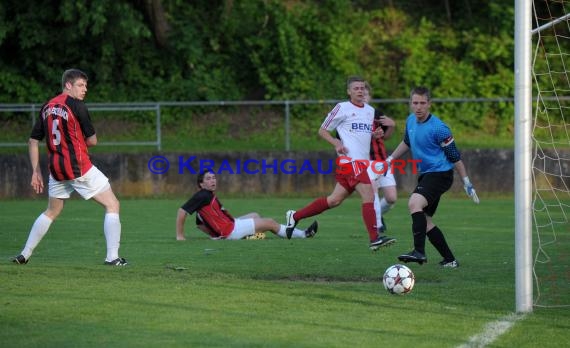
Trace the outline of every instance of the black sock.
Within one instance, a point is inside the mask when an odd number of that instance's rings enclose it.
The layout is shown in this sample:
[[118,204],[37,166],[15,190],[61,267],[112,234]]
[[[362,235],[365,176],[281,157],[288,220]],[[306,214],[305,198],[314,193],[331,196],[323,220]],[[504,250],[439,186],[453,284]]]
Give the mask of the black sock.
[[434,246],[447,263],[448,262],[455,260],[455,258],[447,243],[445,238],[441,230],[436,226],[427,232],[427,236],[432,245]]
[[412,220],[412,227],[414,242],[414,246],[415,250],[425,255],[425,242],[426,236],[427,220],[424,212],[418,212],[411,214]]

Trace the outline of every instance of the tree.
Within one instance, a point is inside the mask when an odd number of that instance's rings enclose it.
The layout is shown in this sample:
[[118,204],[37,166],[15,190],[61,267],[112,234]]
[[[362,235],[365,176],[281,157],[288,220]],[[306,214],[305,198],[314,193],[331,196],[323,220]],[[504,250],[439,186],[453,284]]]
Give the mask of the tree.
[[141,8],[146,22],[153,32],[154,38],[157,44],[161,48],[165,48],[168,44],[168,35],[171,28],[166,18],[166,14],[163,6],[161,0],[132,0],[136,8]]

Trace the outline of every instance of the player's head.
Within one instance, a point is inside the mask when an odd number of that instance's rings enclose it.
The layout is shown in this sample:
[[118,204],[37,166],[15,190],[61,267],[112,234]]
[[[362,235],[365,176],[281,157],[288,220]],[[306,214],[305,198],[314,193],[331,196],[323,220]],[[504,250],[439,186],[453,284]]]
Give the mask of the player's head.
[[365,93],[365,81],[362,77],[356,76],[352,76],[347,79],[347,93],[351,101],[352,102],[359,105],[364,103]]
[[414,95],[418,95],[425,96],[427,100],[427,101],[431,101],[431,94],[430,90],[426,87],[422,86],[417,86],[419,87],[414,87],[410,92],[410,100],[413,96]]
[[88,78],[87,74],[77,69],[69,69],[63,72],[62,79],[62,89],[64,93],[68,94],[76,99],[83,100],[87,91],[87,84]]
[[429,89],[425,87],[416,87],[411,90],[410,95],[410,107],[411,111],[415,114],[418,119],[423,121],[430,114],[431,100],[431,94]]
[[197,184],[200,189],[205,189],[211,191],[215,191],[217,184],[217,182],[215,174],[212,170],[208,169],[207,169],[200,172],[197,177]]

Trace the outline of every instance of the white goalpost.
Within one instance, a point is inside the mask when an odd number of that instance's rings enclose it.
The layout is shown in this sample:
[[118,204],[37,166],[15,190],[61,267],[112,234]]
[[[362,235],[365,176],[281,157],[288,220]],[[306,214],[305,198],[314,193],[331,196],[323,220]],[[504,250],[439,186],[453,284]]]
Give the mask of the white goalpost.
[[515,171],[515,256],[515,274],[516,312],[532,312],[533,287],[532,282],[532,227],[531,218],[532,214],[531,203],[532,188],[531,173],[531,156],[532,152],[531,143],[532,117],[531,42],[531,28],[532,0],[516,0],[515,5],[515,91],[514,99],[515,105]]
[[515,281],[516,311],[521,313],[532,312],[534,307],[570,307],[567,295],[570,291],[570,111],[570,0],[515,0],[515,7],[515,170]]

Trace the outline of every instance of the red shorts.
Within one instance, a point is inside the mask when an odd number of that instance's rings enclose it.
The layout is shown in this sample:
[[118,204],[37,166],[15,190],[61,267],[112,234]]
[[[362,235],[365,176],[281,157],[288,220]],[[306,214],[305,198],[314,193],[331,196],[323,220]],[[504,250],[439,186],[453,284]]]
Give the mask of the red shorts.
[[369,163],[356,161],[339,166],[336,170],[335,178],[337,182],[342,186],[350,193],[354,192],[356,187],[359,183],[366,184],[371,184],[370,178],[368,174],[367,170]]

